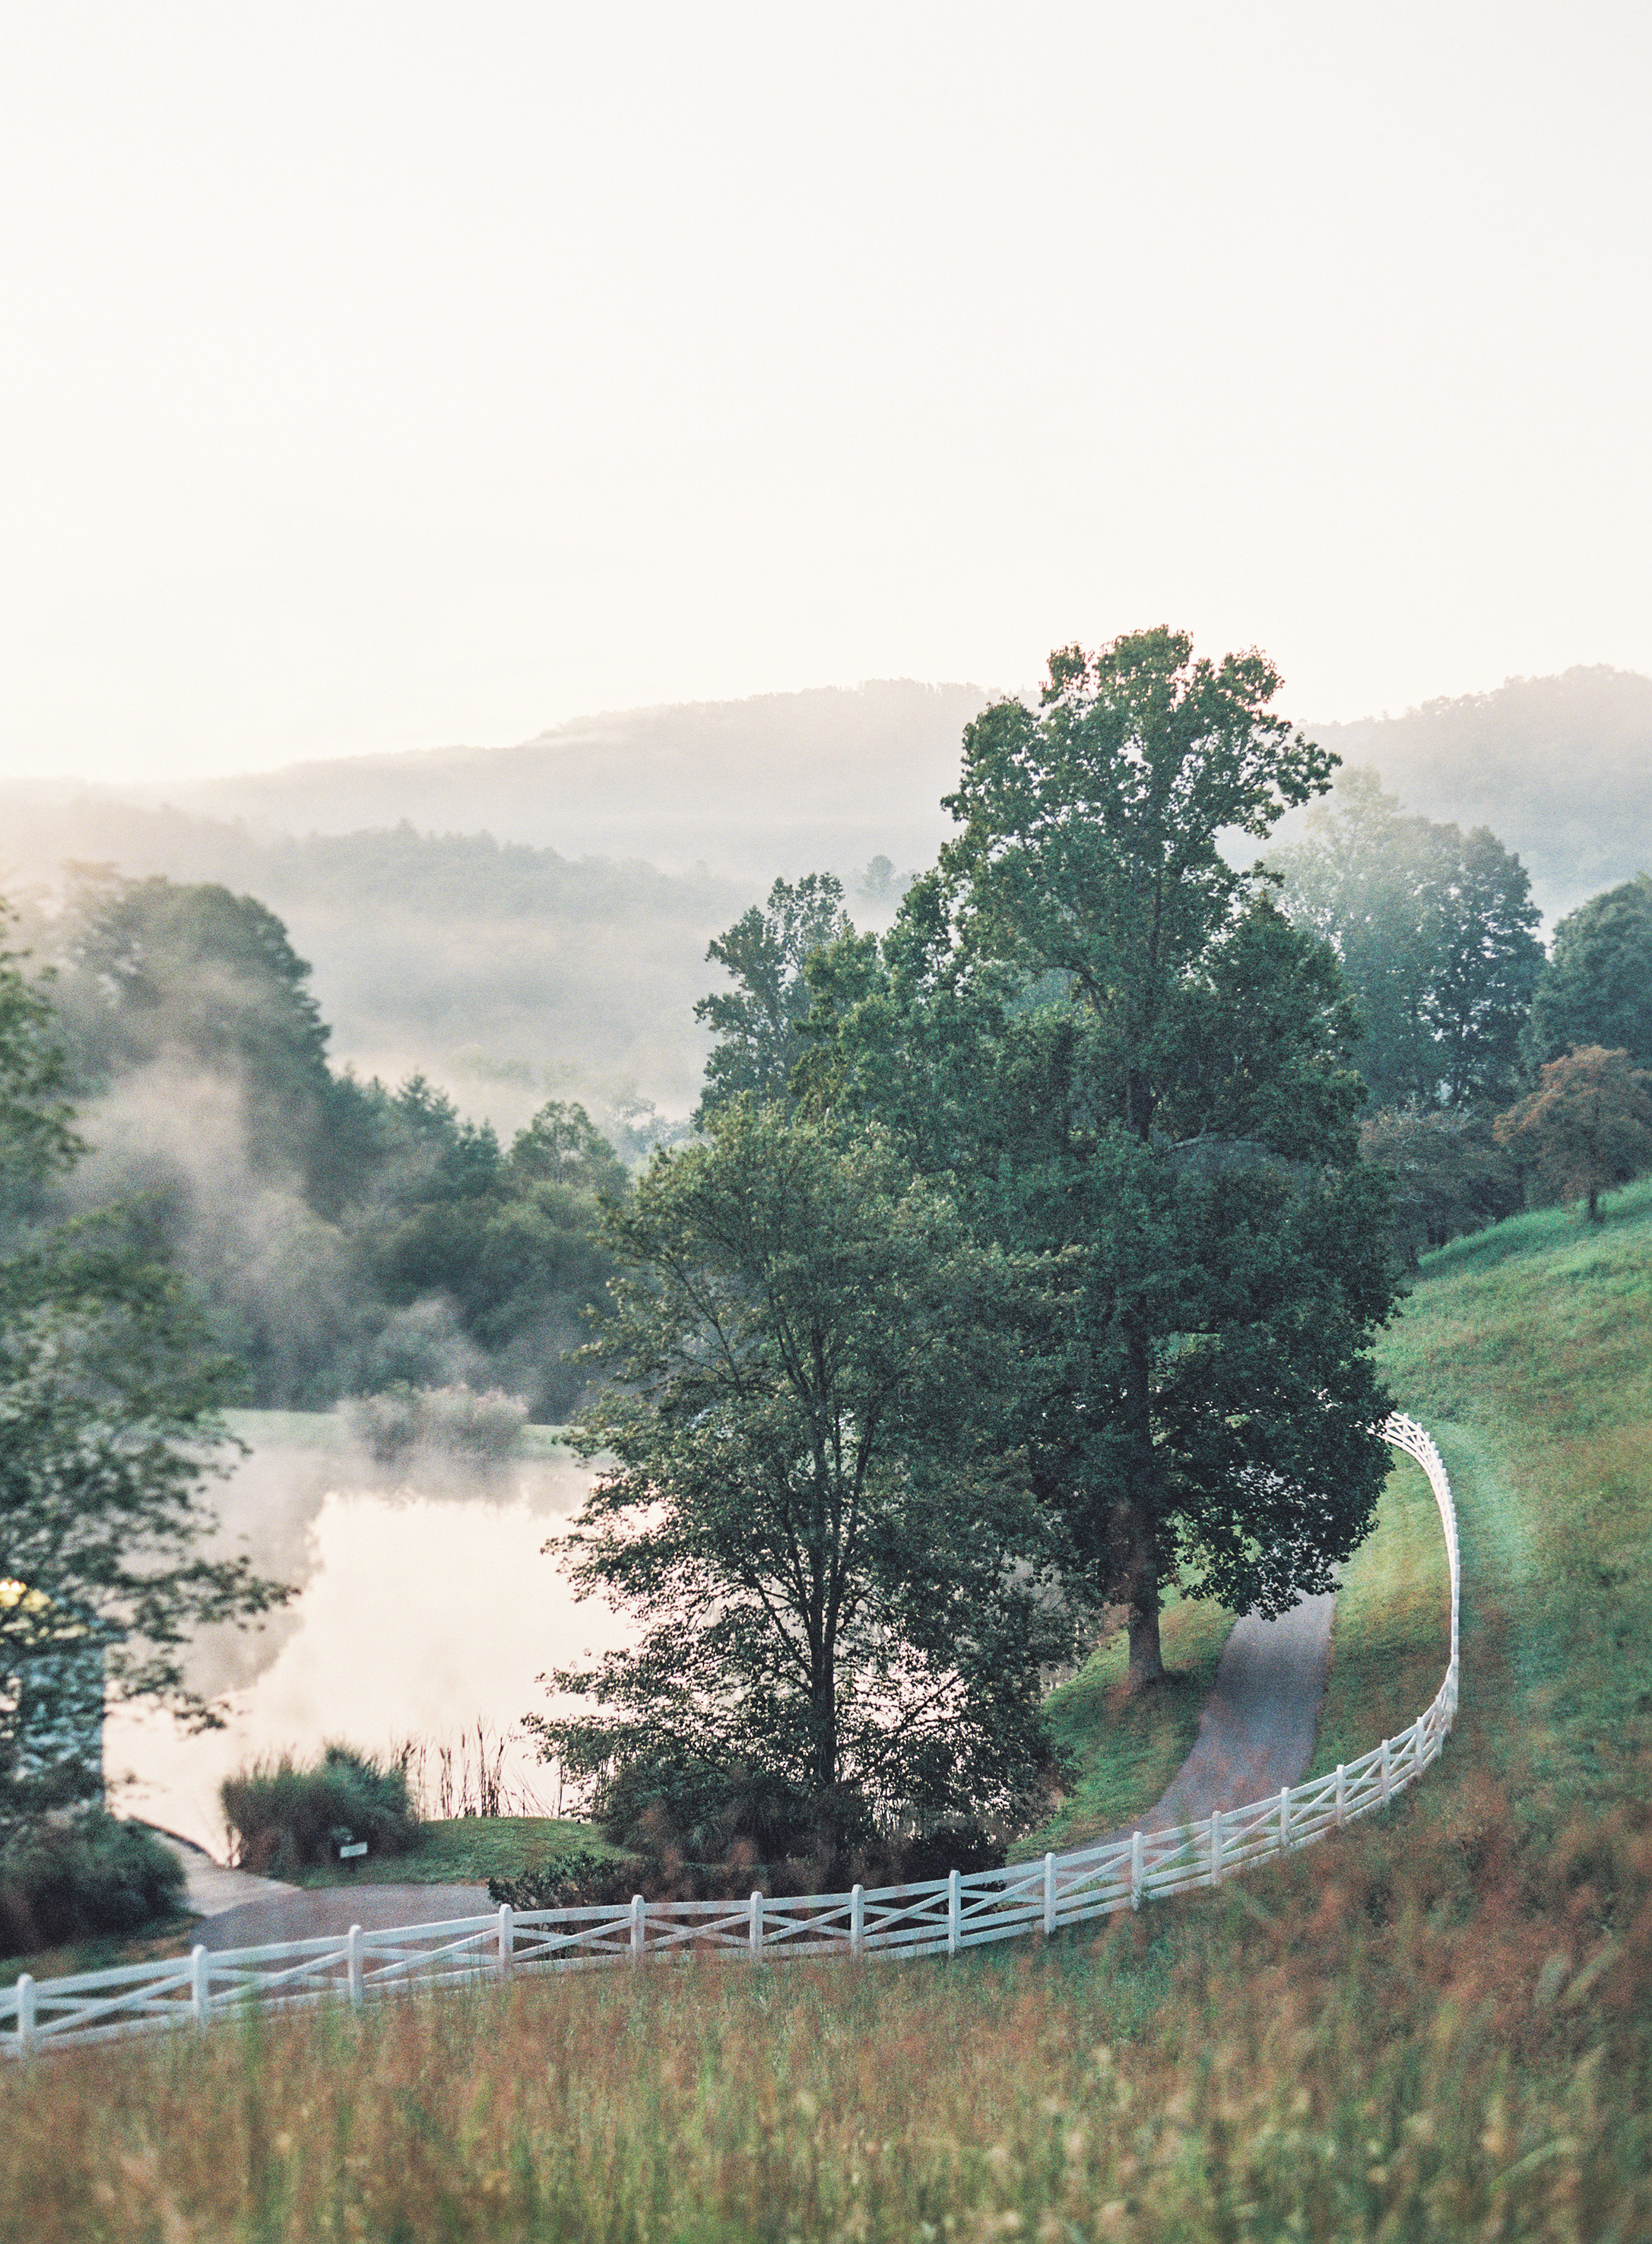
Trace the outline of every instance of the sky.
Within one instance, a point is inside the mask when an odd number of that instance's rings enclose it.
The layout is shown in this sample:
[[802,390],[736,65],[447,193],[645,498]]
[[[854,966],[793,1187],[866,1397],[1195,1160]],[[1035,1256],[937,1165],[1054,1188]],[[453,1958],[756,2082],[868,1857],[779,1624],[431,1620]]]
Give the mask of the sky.
[[1053,645],[1170,621],[1209,651],[1260,644],[1284,672],[1289,713],[1324,722],[1592,662],[1652,672],[1652,292],[1648,289],[1652,13],[1622,4],[1276,4],[759,5],[201,0],[10,2],[0,37],[0,774],[165,780],[342,754],[518,740],[586,712],[902,676],[1026,686]]

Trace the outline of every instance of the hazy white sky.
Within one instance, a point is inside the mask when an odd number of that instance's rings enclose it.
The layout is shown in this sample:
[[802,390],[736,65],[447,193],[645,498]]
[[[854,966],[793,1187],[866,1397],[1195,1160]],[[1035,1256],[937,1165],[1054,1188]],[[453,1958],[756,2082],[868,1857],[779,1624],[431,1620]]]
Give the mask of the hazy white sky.
[[0,17],[0,771],[171,775],[387,747],[517,740],[579,711],[895,675],[1029,683],[1051,645],[1169,619],[1212,648],[1259,642],[1285,669],[1293,713],[1345,717],[1588,661],[1652,671],[1652,292],[1648,286],[1652,17],[1633,5],[1288,4],[746,5],[209,0],[13,0]]

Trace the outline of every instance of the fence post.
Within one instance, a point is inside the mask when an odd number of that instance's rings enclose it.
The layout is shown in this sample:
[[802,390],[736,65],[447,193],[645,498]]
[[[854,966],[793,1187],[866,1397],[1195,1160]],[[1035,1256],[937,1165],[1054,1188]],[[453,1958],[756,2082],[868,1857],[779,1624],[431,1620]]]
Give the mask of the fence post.
[[30,1974],[24,1972],[19,1976],[17,1984],[17,2044],[19,2055],[27,2058],[35,2054],[37,2041],[36,2009],[36,1982]]
[[498,1916],[498,1973],[502,1979],[511,1977],[513,1969],[514,1927],[512,1906],[508,1903],[500,1904]]
[[1043,1864],[1044,1933],[1046,1937],[1053,1936],[1056,1929],[1057,1903],[1056,1859],[1053,1852],[1046,1852]]
[[949,1873],[948,1886],[948,1898],[947,1943],[949,1954],[957,1954],[961,1943],[961,1879],[959,1871],[955,1869]]
[[1389,1801],[1391,1795],[1391,1764],[1390,1740],[1385,1737],[1381,1743],[1379,1750],[1379,1770],[1380,1800],[1385,1806]]
[[748,1949],[751,1960],[755,1963],[761,1960],[763,1948],[763,1896],[761,1890],[754,1890],[750,1896],[749,1905]]
[[1143,1867],[1143,1840],[1141,1832],[1138,1829],[1132,1835],[1130,1864],[1131,1906],[1134,1910],[1139,1910],[1142,1899],[1144,1875]]
[[202,1945],[197,1944],[192,1948],[190,1961],[190,2000],[192,2018],[198,2030],[206,2027],[209,2015],[210,1985],[208,1950]]
[[363,1930],[360,1924],[353,1924],[349,1929],[347,1942],[347,1964],[349,1998],[351,2007],[359,2008],[363,2002]]
[[1220,1887],[1222,1878],[1222,1814],[1220,1810],[1213,1810],[1209,1821],[1209,1882],[1213,1888]]
[[631,1905],[631,1957],[633,1964],[640,1964],[643,1956],[646,1939],[646,1899],[641,1894],[633,1895]]
[[1290,1798],[1289,1786],[1281,1788],[1279,1798],[1279,1850],[1282,1856],[1288,1853],[1290,1845]]
[[1341,1828],[1346,1822],[1347,1788],[1345,1765],[1338,1763],[1335,1774],[1335,1819],[1337,1828]]
[[864,1950],[863,1886],[857,1882],[853,1886],[850,1895],[850,1950],[852,1957],[861,1957]]

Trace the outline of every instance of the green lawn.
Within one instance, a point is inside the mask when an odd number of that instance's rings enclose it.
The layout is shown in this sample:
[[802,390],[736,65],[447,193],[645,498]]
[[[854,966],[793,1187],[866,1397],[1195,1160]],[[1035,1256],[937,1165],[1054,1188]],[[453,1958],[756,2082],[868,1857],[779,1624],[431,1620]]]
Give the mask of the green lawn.
[[1121,1627],[1093,1651],[1080,1673],[1052,1693],[1046,1709],[1058,1741],[1073,1754],[1079,1773],[1073,1791],[1050,1822],[1016,1842],[1012,1858],[1026,1860],[1050,1849],[1076,1847],[1128,1826],[1158,1801],[1191,1748],[1234,1616],[1212,1602],[1184,1599],[1171,1592],[1161,1616],[1161,1640],[1168,1674],[1164,1682],[1142,1692],[1127,1693],[1127,1632]]
[[1382,1364],[1398,1401],[1433,1430],[1454,1482],[1464,1545],[1464,1686],[1457,1748],[1509,1787],[1516,1815],[1554,1829],[1576,1808],[1645,1800],[1652,1734],[1652,1182],[1608,1198],[1603,1222],[1590,1226],[1574,1207],[1531,1213],[1425,1258],[1418,1288],[1381,1347]]
[[297,1871],[290,1882],[308,1888],[367,1883],[442,1884],[484,1882],[491,1876],[509,1877],[575,1850],[619,1855],[589,1825],[565,1819],[467,1817],[430,1821],[420,1825],[417,1846],[411,1853],[383,1855]]
[[1340,1571],[1336,1603],[1331,1659],[1309,1775],[1325,1774],[1409,1727],[1433,1699],[1444,1677],[1450,1652],[1449,1571],[1439,1511],[1426,1477],[1412,1459],[1398,1461],[1381,1497],[1375,1529]]

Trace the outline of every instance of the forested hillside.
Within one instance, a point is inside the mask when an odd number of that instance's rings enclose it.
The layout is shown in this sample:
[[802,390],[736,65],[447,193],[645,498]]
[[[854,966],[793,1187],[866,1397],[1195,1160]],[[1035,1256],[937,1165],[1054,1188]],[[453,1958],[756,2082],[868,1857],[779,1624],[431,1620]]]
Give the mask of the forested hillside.
[[297,952],[314,965],[313,994],[331,1027],[333,1061],[393,1080],[420,1069],[448,1087],[464,1108],[509,1130],[525,1122],[546,1094],[573,1095],[608,1112],[640,1099],[680,1116],[696,1098],[706,1045],[691,1006],[708,984],[707,943],[751,900],[752,888],[703,873],[670,875],[639,862],[569,858],[551,848],[495,841],[486,833],[420,835],[406,825],[345,835],[256,838],[243,826],[104,801],[13,802],[0,868],[0,892],[30,909],[30,940],[49,956],[48,906],[63,893],[64,862],[108,865],[127,876],[214,882],[265,902],[284,922]]
[[1514,679],[1486,693],[1433,700],[1405,713],[1310,727],[1315,738],[1342,757],[1345,767],[1373,766],[1410,812],[1470,827],[1488,823],[1527,866],[1538,904],[1550,918],[1652,866],[1652,679],[1599,666],[1574,668],[1558,677]]

